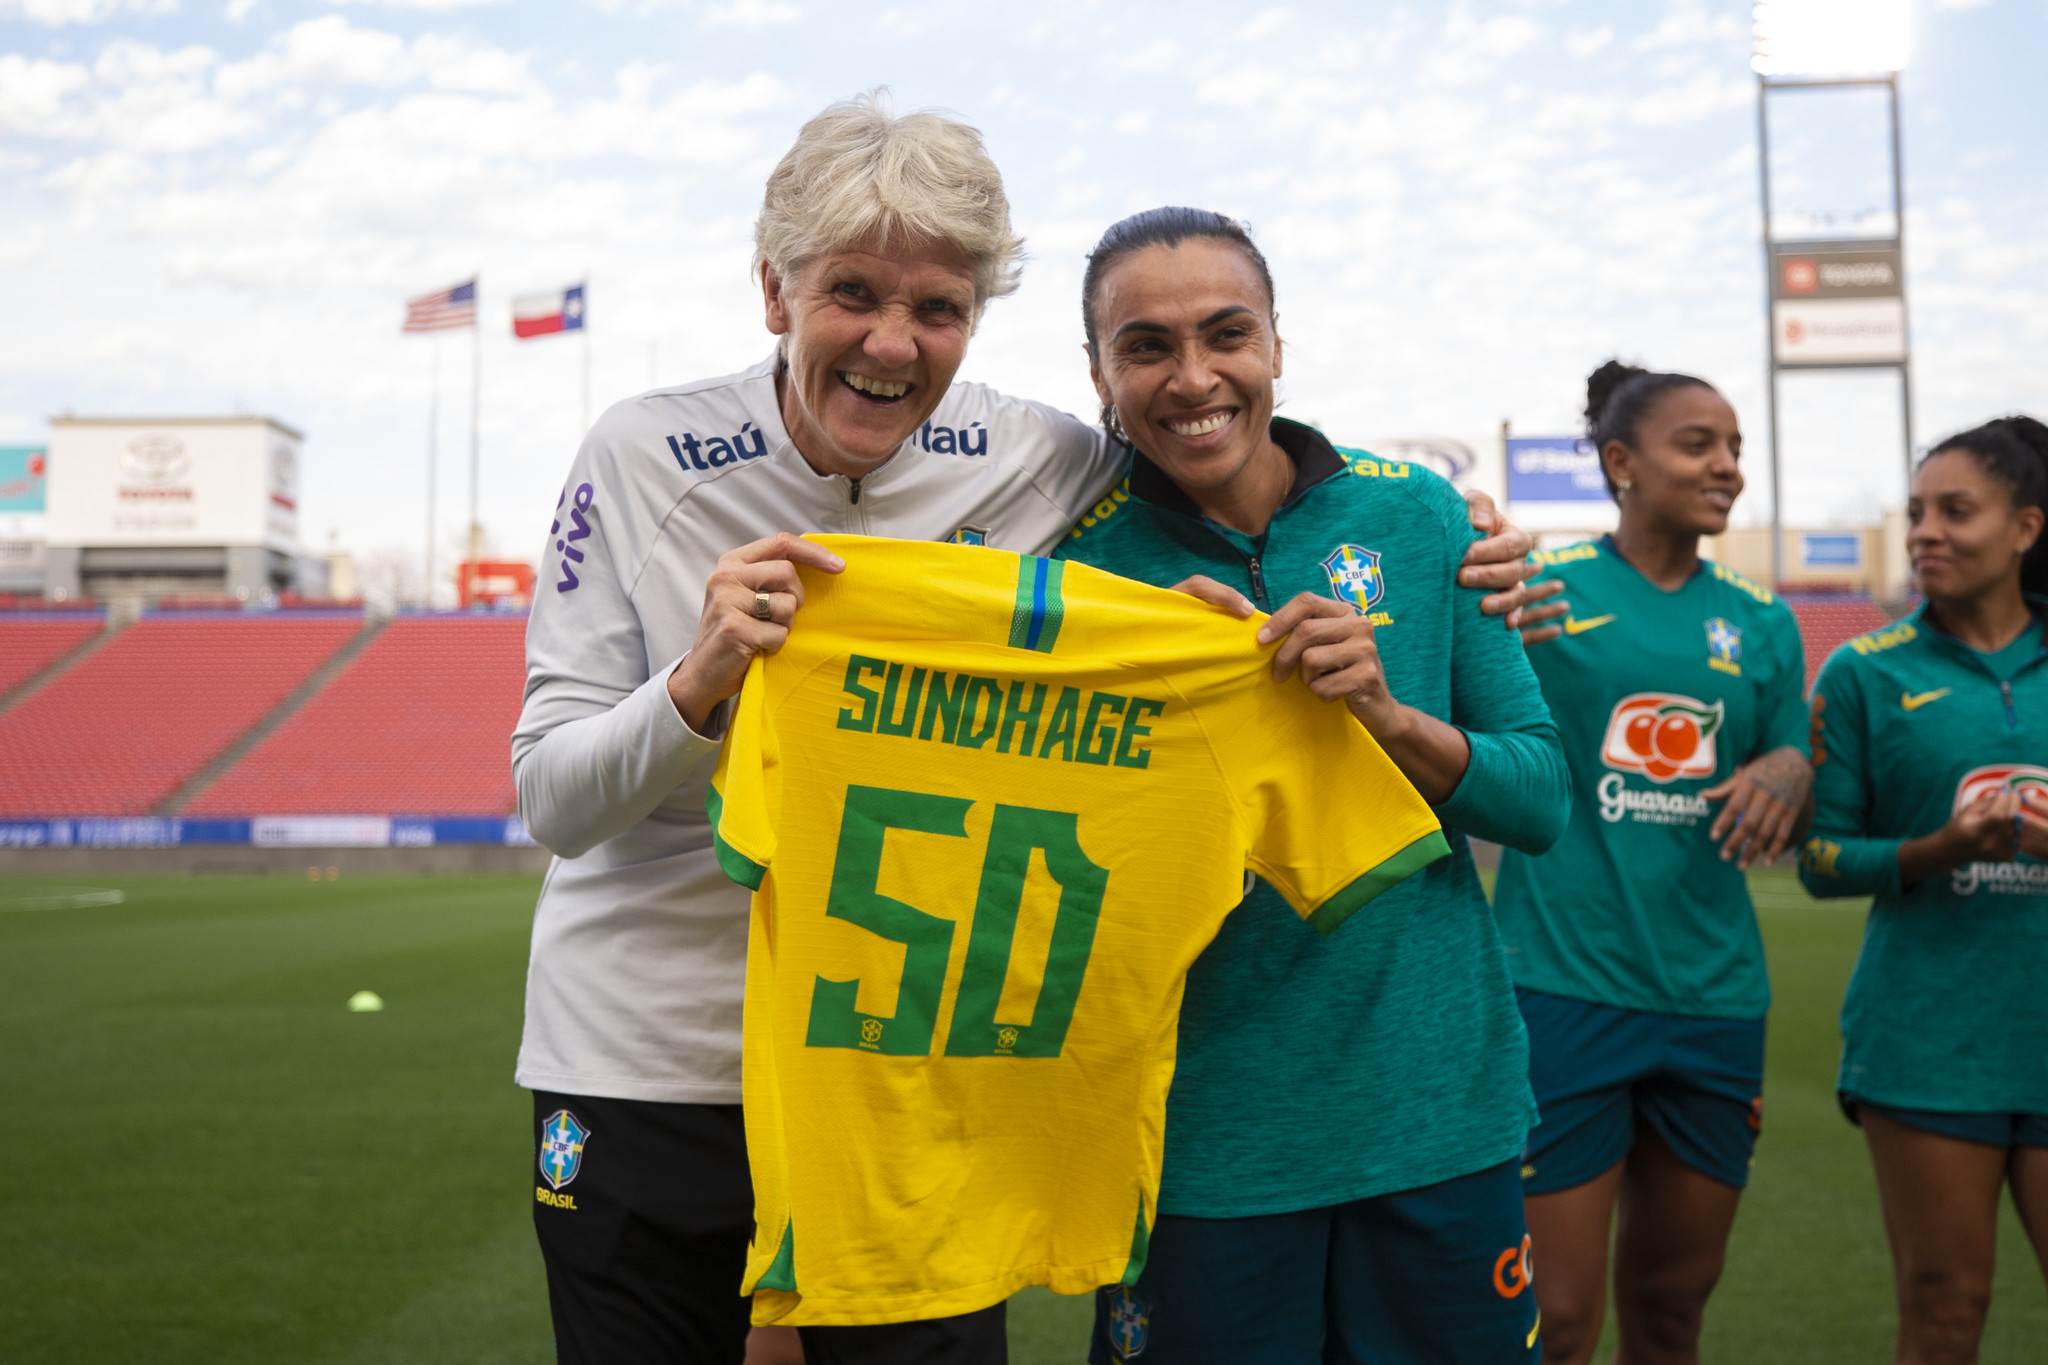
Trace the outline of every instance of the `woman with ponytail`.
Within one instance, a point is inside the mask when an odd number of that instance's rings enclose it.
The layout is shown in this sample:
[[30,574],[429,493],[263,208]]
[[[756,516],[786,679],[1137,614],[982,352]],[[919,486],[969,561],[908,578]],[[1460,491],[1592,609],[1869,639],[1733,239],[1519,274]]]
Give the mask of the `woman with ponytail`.
[[1607,362],[1588,378],[1587,427],[1621,517],[1612,536],[1537,555],[1569,605],[1562,625],[1526,627],[1525,641],[1572,767],[1572,810],[1564,837],[1544,856],[1504,853],[1494,906],[1530,1039],[1532,1084],[1541,1114],[1521,1163],[1546,1363],[1576,1365],[1591,1358],[1604,1318],[1611,1243],[1621,1359],[1636,1365],[1694,1362],[1705,1303],[1715,1285],[1759,1130],[1768,986],[1763,947],[1743,870],[1792,848],[1803,827],[1810,788],[1802,652],[1794,616],[1769,590],[1700,557],[1699,538],[1721,532],[1742,489],[1741,435],[1732,406],[1705,380]]
[[[1140,1275],[1098,1294],[1093,1365],[1307,1365],[1311,1362],[1534,1363],[1540,1353],[1517,1160],[1532,1116],[1522,1024],[1467,835],[1541,851],[1558,837],[1567,800],[1565,760],[1519,638],[1488,617],[1462,563],[1476,539],[1463,498],[1428,469],[1333,445],[1318,429],[1275,415],[1282,356],[1271,272],[1244,226],[1214,211],[1167,206],[1113,224],[1090,255],[1082,289],[1086,351],[1108,429],[1129,443],[1128,479],[1069,535],[1057,556],[1202,596],[1242,617],[1271,612],[1246,633],[1271,650],[1271,686],[1310,689],[1323,703],[1345,706],[1439,815],[1453,853],[1383,892],[1327,939],[1304,924],[1267,880],[1247,874],[1245,900],[1188,971],[1163,1142],[1163,1173]],[[1325,797],[1370,822],[1372,806],[1340,785]]]
[[1907,618],[1841,646],[1819,675],[1811,705],[1817,818],[1800,857],[1800,878],[1813,895],[1875,897],[1841,1017],[1845,1048],[1837,1087],[1845,1113],[1862,1127],[1873,1159],[1894,1265],[1900,1319],[1895,1359],[1903,1365],[1974,1361],[1991,1294],[1998,1200],[2006,1182],[2044,1270],[2048,1271],[2048,803],[2048,539],[2048,426],[2024,416],[1995,420],[1941,442],[1918,467],[1908,506],[1908,551],[1924,604]]

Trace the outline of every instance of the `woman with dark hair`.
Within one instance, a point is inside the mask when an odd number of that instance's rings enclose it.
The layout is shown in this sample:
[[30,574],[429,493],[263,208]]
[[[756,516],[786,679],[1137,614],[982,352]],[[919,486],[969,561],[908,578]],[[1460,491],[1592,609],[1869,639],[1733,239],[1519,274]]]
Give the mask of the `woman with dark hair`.
[[1142,1276],[1100,1294],[1091,1359],[1251,1365],[1379,1360],[1534,1361],[1538,1349],[1517,1161],[1531,1116],[1522,1025],[1465,835],[1541,850],[1557,837],[1568,796],[1557,738],[1516,635],[1480,615],[1478,591],[1459,586],[1459,564],[1474,536],[1456,489],[1426,469],[1334,447],[1318,430],[1273,415],[1282,354],[1267,263],[1239,223],[1209,211],[1166,207],[1112,225],[1088,260],[1083,305],[1089,361],[1109,429],[1131,445],[1128,479],[1070,534],[1059,555],[1207,597],[1244,615],[1271,610],[1257,637],[1273,647],[1273,679],[1348,707],[1440,815],[1454,854],[1399,884],[1328,940],[1306,931],[1273,889],[1248,875],[1248,897],[1188,973],[1166,1129],[1163,1179]]
[[1705,380],[1607,362],[1588,378],[1587,429],[1621,516],[1613,535],[1535,556],[1563,588],[1570,611],[1561,628],[1531,627],[1531,657],[1572,765],[1573,795],[1568,830],[1545,857],[1504,853],[1494,905],[1530,1038],[1533,1087],[1541,1115],[1522,1162],[1546,1361],[1570,1365],[1590,1359],[1604,1318],[1610,1241],[1621,1354],[1632,1365],[1695,1361],[1703,1307],[1717,1280],[1760,1123],[1768,985],[1763,948],[1743,870],[1791,847],[1803,827],[1812,777],[1805,748],[1804,661],[1794,616],[1771,592],[1701,557],[1699,538],[1721,532],[1744,485],[1736,413]]
[[1800,858],[1800,878],[1814,896],[1875,896],[1841,1018],[1844,1046],[1838,1089],[1845,1113],[1863,1128],[1874,1164],[1894,1266],[1899,1318],[1896,1360],[1908,1365],[1974,1361],[1991,1294],[1998,1200],[2006,1182],[2045,1272],[2048,1268],[2048,901],[2048,652],[2043,635],[2048,595],[2048,545],[2041,534],[2048,500],[2048,427],[2026,416],[1992,421],[1942,442],[1918,467],[1908,506],[1908,550],[1924,603],[1910,617],[1841,646],[1820,673],[1811,704],[1817,816]]

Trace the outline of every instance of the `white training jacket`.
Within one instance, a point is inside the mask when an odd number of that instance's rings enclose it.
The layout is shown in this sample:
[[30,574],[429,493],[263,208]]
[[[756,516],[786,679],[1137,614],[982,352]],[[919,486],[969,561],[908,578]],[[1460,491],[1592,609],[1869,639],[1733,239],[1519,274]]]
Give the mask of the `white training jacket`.
[[560,499],[528,627],[526,699],[511,747],[520,814],[533,838],[555,854],[535,914],[517,1083],[534,1090],[653,1101],[738,1104],[749,893],[727,880],[715,860],[704,802],[719,743],[690,730],[666,693],[666,678],[694,642],[706,581],[720,554],[778,531],[855,533],[932,541],[967,534],[1017,552],[1044,553],[1107,491],[1120,459],[1101,431],[1050,407],[956,382],[929,421],[884,464],[859,481],[816,474],[791,443],[778,413],[774,357],[738,375],[653,391],[610,407],[583,441]]

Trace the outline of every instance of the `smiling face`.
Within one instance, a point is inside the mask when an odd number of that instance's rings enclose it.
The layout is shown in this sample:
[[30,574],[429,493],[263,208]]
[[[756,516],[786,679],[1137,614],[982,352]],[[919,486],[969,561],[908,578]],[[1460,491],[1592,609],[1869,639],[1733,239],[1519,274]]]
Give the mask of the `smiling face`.
[[1972,454],[1952,447],[1927,457],[1915,476],[1907,508],[1909,557],[1922,592],[1931,600],[1956,602],[1976,599],[2011,582],[2016,593],[2022,557],[2040,535],[2043,524],[2042,508],[2015,506],[2010,487],[1989,475]]
[[1266,289],[1253,263],[1234,244],[1190,237],[1175,246],[1148,246],[1117,261],[1104,275],[1093,310],[1099,351],[1091,356],[1091,374],[1103,403],[1112,404],[1131,441],[1184,490],[1220,490],[1242,475],[1255,456],[1267,448],[1282,354]]
[[777,380],[784,424],[797,448],[818,472],[857,478],[873,471],[931,416],[962,362],[973,323],[977,263],[956,248],[927,242],[880,249],[847,249],[811,260],[789,281],[764,266],[762,278],[768,330],[785,338],[786,370]]
[[1652,402],[1637,425],[1633,445],[1611,440],[1601,453],[1606,469],[1617,485],[1629,486],[1621,501],[1622,516],[1674,536],[1718,535],[1726,529],[1731,508],[1746,484],[1739,466],[1742,439],[1735,412],[1716,389],[1689,384],[1667,390]]

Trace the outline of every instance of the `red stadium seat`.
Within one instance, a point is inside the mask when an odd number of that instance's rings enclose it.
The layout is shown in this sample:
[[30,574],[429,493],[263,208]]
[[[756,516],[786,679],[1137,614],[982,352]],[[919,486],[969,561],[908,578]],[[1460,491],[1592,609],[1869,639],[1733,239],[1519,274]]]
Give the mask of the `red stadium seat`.
[[388,624],[335,678],[186,808],[194,816],[305,815],[323,814],[508,815],[516,808],[510,770],[510,736],[523,703],[525,617],[521,616],[404,616]]
[[3,698],[103,630],[104,618],[100,613],[37,613],[18,616],[0,614],[0,698]]
[[240,613],[147,616],[0,717],[0,816],[132,815],[148,813],[289,696],[363,627],[359,616],[327,613],[302,618]]
[[1804,651],[1809,689],[1829,655],[1849,639],[1884,626],[1891,618],[1870,599],[1859,597],[1836,599],[1788,598],[1799,624]]

